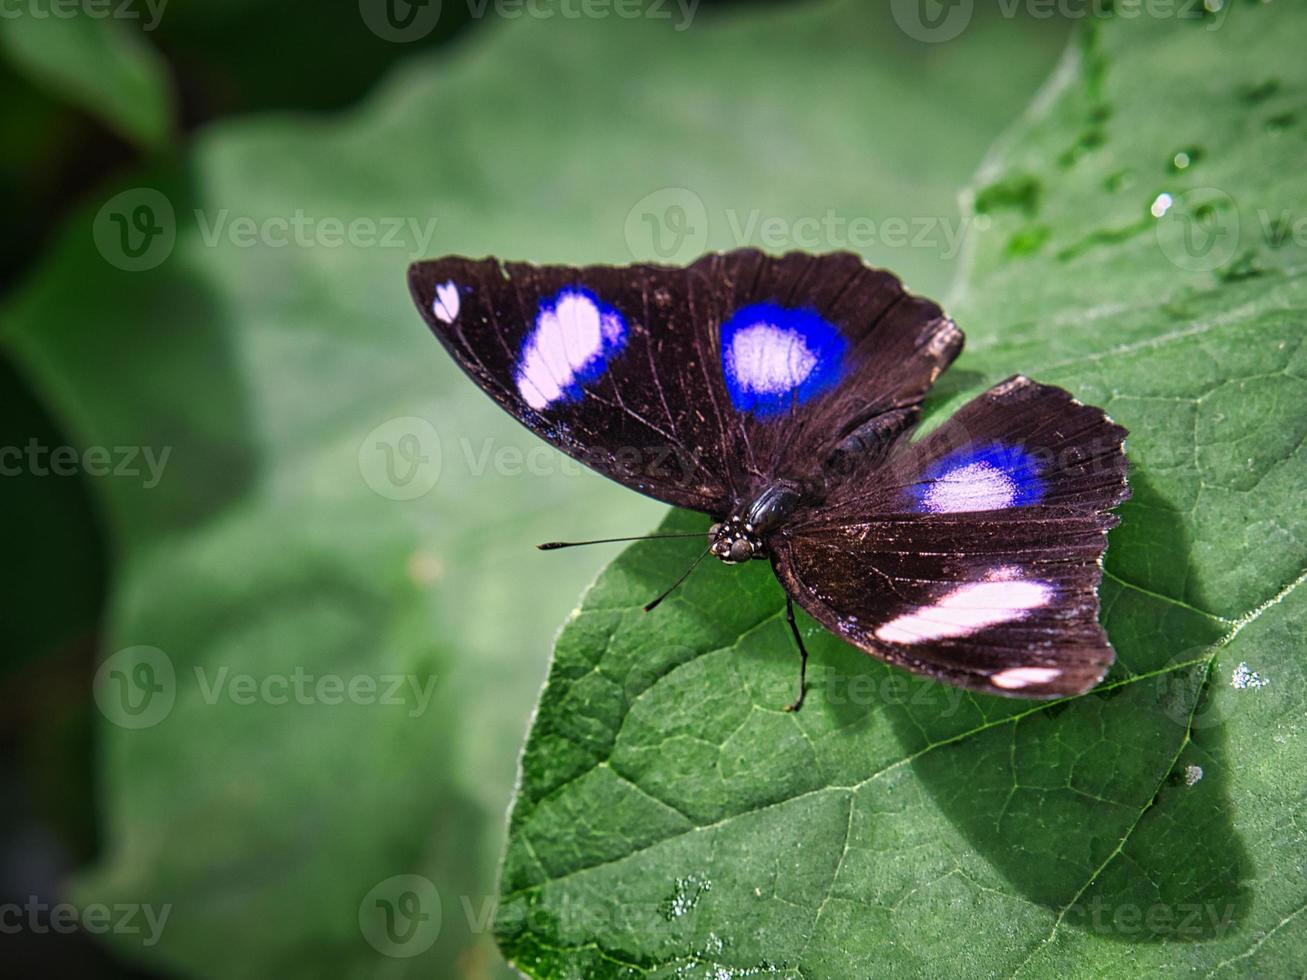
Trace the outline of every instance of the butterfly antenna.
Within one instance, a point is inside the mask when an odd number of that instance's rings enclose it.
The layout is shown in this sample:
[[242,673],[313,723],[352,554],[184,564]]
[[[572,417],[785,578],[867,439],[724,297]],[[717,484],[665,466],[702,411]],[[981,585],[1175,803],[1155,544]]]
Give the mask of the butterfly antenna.
[[643,607],[646,613],[651,611],[672,593],[679,585],[683,583],[711,551],[711,546],[703,551],[672,585],[662,593]]
[[538,550],[552,550],[594,544],[677,538],[702,537],[704,532],[653,534],[649,535],[568,542],[560,541],[548,542],[537,545]]

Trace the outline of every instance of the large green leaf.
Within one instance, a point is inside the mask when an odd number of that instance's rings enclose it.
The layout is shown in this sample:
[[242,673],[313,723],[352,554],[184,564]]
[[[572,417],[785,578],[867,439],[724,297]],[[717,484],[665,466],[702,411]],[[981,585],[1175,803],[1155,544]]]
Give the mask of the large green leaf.
[[[1307,834],[1303,827],[1307,515],[1302,506],[1307,429],[1302,124],[1294,114],[1307,77],[1299,46],[1307,15],[1282,5],[1235,7],[1224,20],[1126,19],[1090,24],[1045,91],[984,167],[974,205],[989,217],[951,307],[970,343],[935,407],[937,419],[983,385],[1020,370],[1103,406],[1130,430],[1133,496],[1110,540],[1102,613],[1119,659],[1101,688],[1077,700],[1034,704],[962,693],[885,668],[809,624],[812,693],[799,715],[783,713],[797,673],[778,588],[766,568],[705,568],[652,616],[639,609],[698,552],[692,541],[635,545],[604,572],[562,632],[525,755],[503,872],[497,935],[507,956],[533,977],[945,976],[1296,975],[1307,960]],[[666,526],[704,528],[703,518],[676,512]]]
[[[172,905],[157,946],[129,934],[114,939],[191,975],[304,976],[399,973],[478,976],[496,969],[487,916],[520,739],[542,678],[556,621],[595,572],[596,553],[535,554],[530,544],[548,538],[638,531],[656,521],[660,507],[558,459],[465,380],[423,328],[404,291],[404,267],[415,254],[457,252],[575,261],[651,257],[645,214],[668,214],[663,246],[730,245],[751,216],[958,220],[955,192],[1054,61],[1061,31],[991,19],[945,50],[904,44],[888,15],[849,4],[698,19],[688,32],[662,20],[531,18],[486,27],[465,46],[414,62],[357,112],[338,120],[252,119],[204,131],[182,171],[150,175],[81,212],[33,284],[6,311],[2,338],[82,447],[145,447],[170,454],[157,483],[137,455],[133,474],[93,480],[113,535],[115,584],[102,698],[113,721],[134,723],[112,700],[129,691],[168,712],[143,728],[102,725],[100,771],[107,851],[77,882],[79,901]],[[376,887],[413,872],[430,878],[444,899],[440,941],[422,956],[385,963],[360,932],[360,907],[372,914]],[[437,676],[434,700],[414,718],[406,705],[242,702],[234,677],[290,677]],[[250,224],[280,238],[298,211],[308,219],[404,219],[398,246],[248,243]],[[384,448],[427,431],[430,424],[444,449],[438,483],[417,500],[386,484]],[[954,263],[949,242],[937,236],[929,248],[878,241],[870,251],[926,289],[942,288]],[[125,686],[143,665],[167,689],[158,703]],[[708,220],[688,230],[669,215],[700,200]],[[981,64],[1004,69],[984,92],[965,86]]]

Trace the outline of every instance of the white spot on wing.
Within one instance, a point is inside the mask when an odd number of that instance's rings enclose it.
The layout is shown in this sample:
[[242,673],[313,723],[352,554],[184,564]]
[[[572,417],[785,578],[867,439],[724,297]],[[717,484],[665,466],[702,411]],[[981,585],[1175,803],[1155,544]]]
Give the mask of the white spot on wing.
[[1010,690],[1023,688],[1027,686],[1047,683],[1055,679],[1060,675],[1061,671],[1054,668],[1030,667],[1011,668],[997,673],[989,678],[992,684],[998,687]]
[[1017,486],[1006,472],[986,461],[976,461],[953,468],[931,483],[921,499],[927,511],[933,513],[971,512],[1003,509],[1012,505],[1017,493]]
[[801,333],[764,322],[759,322],[739,330],[733,334],[727,364],[736,384],[742,391],[772,395],[787,392],[799,387],[809,377],[819,360],[818,355],[810,350]]
[[448,324],[452,324],[459,314],[460,300],[458,289],[455,283],[449,281],[436,287],[436,297],[433,303],[433,314],[440,320]]
[[[945,594],[932,604],[919,607],[880,626],[874,635],[882,641],[903,644],[919,643],[971,635],[990,626],[1022,618],[1028,612],[1046,605],[1054,595],[1054,587],[1047,582],[1019,579],[1019,569],[1004,567],[995,570],[982,581],[962,586]],[[1014,670],[1033,670],[1037,668],[1018,668]]]
[[591,297],[581,292],[563,291],[552,307],[542,307],[531,335],[524,346],[517,374],[518,390],[531,408],[539,410],[560,399],[586,369],[593,367],[603,358],[606,344],[611,347],[622,340],[624,328],[620,318],[612,313],[602,312]]

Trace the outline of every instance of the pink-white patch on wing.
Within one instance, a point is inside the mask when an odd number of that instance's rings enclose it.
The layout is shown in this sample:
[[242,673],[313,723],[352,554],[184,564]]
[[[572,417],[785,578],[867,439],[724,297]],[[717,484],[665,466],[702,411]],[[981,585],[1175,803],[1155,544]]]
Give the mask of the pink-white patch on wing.
[[1017,486],[1004,470],[986,461],[976,461],[958,466],[948,471],[932,483],[923,494],[924,509],[932,513],[977,512],[1002,509],[1011,506],[1017,495]]
[[622,342],[625,327],[618,315],[601,310],[590,296],[583,292],[563,290],[552,307],[542,306],[533,330],[523,349],[516,377],[519,392],[531,408],[540,410],[564,397],[583,374],[600,364],[607,348]]
[[447,324],[452,324],[459,314],[460,306],[460,300],[458,288],[454,282],[449,281],[436,287],[436,296],[433,302],[433,313],[438,319]]
[[1045,684],[1055,680],[1061,673],[1060,669],[1043,667],[1020,667],[1007,669],[991,675],[989,679],[992,684],[1000,688],[1012,690],[1021,689],[1027,686]]
[[951,590],[929,605],[920,606],[878,627],[875,634],[881,641],[907,645],[968,636],[995,625],[1021,619],[1029,612],[1044,606],[1053,598],[1055,591],[1051,583],[1035,580],[1021,579],[1019,568],[1003,567],[992,572],[983,580]]
[[734,332],[725,362],[731,379],[740,391],[770,395],[790,392],[805,383],[820,359],[808,346],[802,334],[771,323],[759,322]]

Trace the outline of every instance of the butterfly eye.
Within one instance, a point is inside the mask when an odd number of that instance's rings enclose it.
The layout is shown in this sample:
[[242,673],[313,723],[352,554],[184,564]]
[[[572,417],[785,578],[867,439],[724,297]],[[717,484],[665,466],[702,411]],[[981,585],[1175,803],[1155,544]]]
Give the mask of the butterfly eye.
[[753,554],[753,547],[749,541],[742,539],[738,539],[731,544],[730,551],[730,560],[734,562],[743,562],[749,560]]

